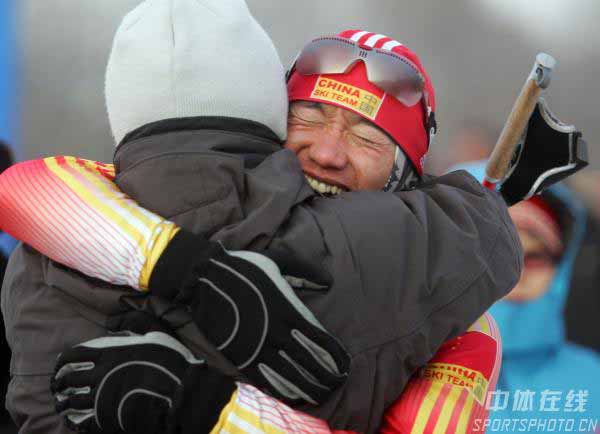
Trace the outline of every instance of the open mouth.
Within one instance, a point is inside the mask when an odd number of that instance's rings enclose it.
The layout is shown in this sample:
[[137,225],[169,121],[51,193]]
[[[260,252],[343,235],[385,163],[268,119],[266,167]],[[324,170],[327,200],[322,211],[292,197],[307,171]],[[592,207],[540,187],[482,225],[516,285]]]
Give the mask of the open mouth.
[[341,187],[329,184],[318,180],[306,174],[304,175],[312,189],[318,193],[326,195],[337,195],[347,190]]

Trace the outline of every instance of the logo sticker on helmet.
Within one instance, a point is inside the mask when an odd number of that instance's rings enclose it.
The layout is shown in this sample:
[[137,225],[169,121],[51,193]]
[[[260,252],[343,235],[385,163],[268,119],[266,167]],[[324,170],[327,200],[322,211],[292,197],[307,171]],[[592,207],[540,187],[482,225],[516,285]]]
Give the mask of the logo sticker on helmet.
[[311,98],[332,102],[360,113],[372,120],[375,120],[384,99],[374,94],[355,86],[320,76],[311,95]]

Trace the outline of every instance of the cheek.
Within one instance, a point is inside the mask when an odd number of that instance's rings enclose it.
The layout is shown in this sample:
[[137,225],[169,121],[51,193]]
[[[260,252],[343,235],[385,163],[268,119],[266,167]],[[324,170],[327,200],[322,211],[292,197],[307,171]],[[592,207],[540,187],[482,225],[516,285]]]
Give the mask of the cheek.
[[285,144],[284,142],[284,147],[285,149],[289,149],[295,152],[296,152],[296,148],[300,147],[299,146],[299,141],[296,135],[290,130],[288,130],[288,134]]
[[385,149],[380,152],[375,152],[371,150],[363,149],[356,149],[352,157],[353,165],[358,175],[359,190],[381,190],[385,185],[391,173],[394,161],[395,153],[395,149],[391,146],[389,149]]
[[303,148],[307,148],[314,141],[314,137],[316,132],[312,130],[305,127],[293,126],[288,126],[288,136],[283,148],[289,149],[298,154]]

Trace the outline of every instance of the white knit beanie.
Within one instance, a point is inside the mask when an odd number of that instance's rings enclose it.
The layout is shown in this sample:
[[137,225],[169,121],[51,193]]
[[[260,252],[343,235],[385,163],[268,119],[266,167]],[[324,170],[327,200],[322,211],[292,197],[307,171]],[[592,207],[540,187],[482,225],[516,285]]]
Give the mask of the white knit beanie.
[[110,125],[117,144],[130,132],[146,124],[164,119],[201,116],[227,116],[255,121],[268,127],[281,138],[285,140],[288,102],[283,66],[271,39],[251,15],[244,0],[146,0],[124,18],[116,34],[107,68],[105,94]]

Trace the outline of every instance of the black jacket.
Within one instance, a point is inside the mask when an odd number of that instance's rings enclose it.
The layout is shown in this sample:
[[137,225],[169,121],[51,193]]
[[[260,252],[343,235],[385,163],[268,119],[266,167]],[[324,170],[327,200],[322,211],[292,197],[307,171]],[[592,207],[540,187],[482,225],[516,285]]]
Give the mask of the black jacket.
[[[311,190],[292,151],[282,150],[272,135],[261,127],[236,120],[210,119],[168,121],[146,127],[129,136],[116,152],[117,185],[146,208],[171,219],[186,229],[220,240],[230,249],[275,247],[289,249],[308,260],[319,261],[334,275],[335,283],[326,295],[305,292],[298,294],[325,327],[342,341],[353,357],[348,383],[334,392],[325,406],[301,409],[329,421],[332,427],[374,433],[385,410],[400,394],[414,370],[427,362],[445,340],[465,331],[492,303],[507,293],[519,278],[522,263],[520,243],[501,197],[486,190],[464,171],[429,180],[414,191],[394,193],[372,192],[345,193],[335,198],[320,197]],[[122,289],[91,280],[57,266],[36,252],[22,245],[12,257],[5,283],[2,305],[13,355],[12,370],[17,376],[8,398],[9,406],[28,434],[64,432],[52,410],[49,395],[42,398],[41,379],[51,373],[56,355],[67,347],[104,334],[105,317],[118,311]],[[185,313],[177,312],[167,317],[183,342],[206,353],[208,360],[226,373],[235,371],[191,325]],[[158,300],[149,300],[157,311],[164,309]]]

